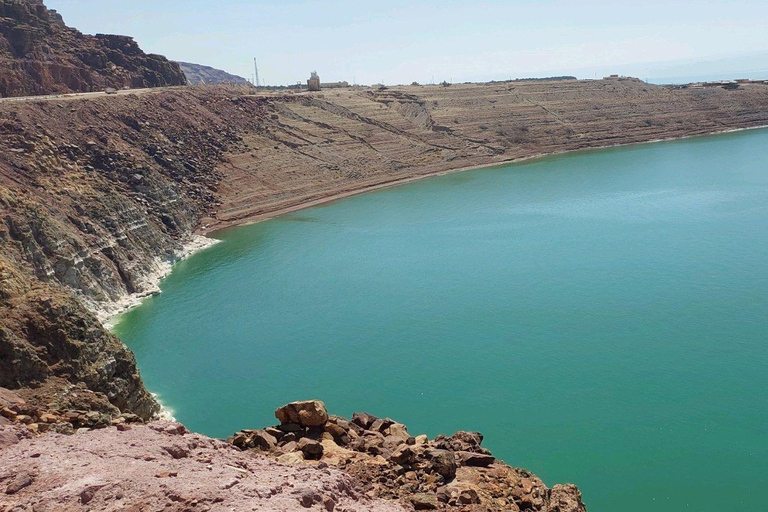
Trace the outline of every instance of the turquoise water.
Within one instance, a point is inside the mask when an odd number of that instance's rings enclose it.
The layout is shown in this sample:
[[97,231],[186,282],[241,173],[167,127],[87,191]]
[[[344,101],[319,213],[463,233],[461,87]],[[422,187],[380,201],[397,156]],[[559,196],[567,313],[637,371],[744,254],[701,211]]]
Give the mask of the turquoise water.
[[217,234],[223,242],[179,264],[162,285],[164,292],[124,316],[115,331],[133,349],[148,387],[191,429],[216,436],[274,423],[273,408],[292,400],[319,397],[338,415],[361,410],[402,420],[413,433],[451,433],[458,429],[481,430],[496,456],[538,473],[547,483],[575,482],[582,488],[590,512],[765,510],[768,494],[768,131],[762,130],[680,141],[578,153],[501,167],[443,176],[355,197]]

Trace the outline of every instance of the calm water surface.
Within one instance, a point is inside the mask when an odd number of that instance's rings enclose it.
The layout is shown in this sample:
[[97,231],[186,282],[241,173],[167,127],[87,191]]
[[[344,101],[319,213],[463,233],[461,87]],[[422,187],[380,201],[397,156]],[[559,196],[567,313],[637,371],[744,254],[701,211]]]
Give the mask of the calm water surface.
[[574,482],[582,488],[590,512],[765,510],[768,499],[768,131],[752,131],[683,141],[579,153],[515,165],[444,176],[352,198],[217,234],[224,242],[181,263],[162,285],[164,292],[123,317],[115,330],[135,353],[147,385],[191,429],[216,436],[273,423],[272,409],[294,399],[320,398],[338,415],[361,410],[402,420],[413,433],[451,433],[459,428],[483,431],[487,445],[500,458],[538,473],[547,483]]

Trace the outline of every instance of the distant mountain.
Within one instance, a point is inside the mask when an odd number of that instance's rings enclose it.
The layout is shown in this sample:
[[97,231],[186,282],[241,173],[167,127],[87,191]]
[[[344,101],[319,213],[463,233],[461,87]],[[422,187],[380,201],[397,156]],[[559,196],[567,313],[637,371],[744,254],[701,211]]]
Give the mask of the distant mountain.
[[192,63],[182,62],[178,62],[190,85],[201,85],[206,84],[210,85],[219,84],[226,84],[245,85],[251,82],[242,77],[228,73],[222,70],[207,66]]
[[14,96],[93,91],[108,87],[121,88],[127,85],[134,88],[179,85],[186,85],[186,79],[179,66],[162,56],[144,53],[132,37],[112,35],[85,35],[73,28],[68,27],[56,11],[48,9],[41,0],[0,0],[0,96]]
[[648,71],[651,81],[657,83],[686,83],[700,81],[747,78],[752,79],[768,79],[768,52],[703,61],[685,61],[673,63],[663,63]]

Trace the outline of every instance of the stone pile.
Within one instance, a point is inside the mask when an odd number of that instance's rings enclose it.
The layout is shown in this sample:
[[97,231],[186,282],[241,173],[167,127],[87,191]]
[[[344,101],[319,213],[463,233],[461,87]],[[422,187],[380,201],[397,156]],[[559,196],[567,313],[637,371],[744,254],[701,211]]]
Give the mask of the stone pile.
[[524,470],[513,468],[497,460],[482,444],[483,437],[481,433],[460,431],[451,436],[440,435],[431,440],[425,435],[412,436],[404,425],[388,418],[381,418],[365,413],[355,413],[350,420],[328,414],[324,402],[313,400],[291,403],[276,410],[275,415],[281,424],[263,429],[239,431],[227,441],[242,450],[257,450],[288,464],[304,463],[334,466],[354,476],[370,496],[400,500],[418,510],[440,509],[478,511],[495,510],[555,512],[583,512],[585,508],[581,500],[581,494],[575,486],[569,485],[548,489],[540,479]]

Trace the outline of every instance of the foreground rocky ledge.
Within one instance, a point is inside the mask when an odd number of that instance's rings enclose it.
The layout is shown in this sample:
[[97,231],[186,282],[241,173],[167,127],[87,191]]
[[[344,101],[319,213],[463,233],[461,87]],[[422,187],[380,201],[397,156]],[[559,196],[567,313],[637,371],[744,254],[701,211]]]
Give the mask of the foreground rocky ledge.
[[357,483],[371,497],[395,499],[418,510],[513,511],[526,510],[548,512],[585,512],[580,491],[573,485],[555,485],[551,490],[536,476],[525,470],[513,468],[498,460],[481,445],[483,438],[481,433],[460,431],[449,437],[441,435],[431,440],[425,435],[411,436],[404,425],[387,418],[380,418],[364,413],[355,413],[350,421],[338,416],[329,416],[322,401],[313,400],[292,403],[278,409],[275,414],[281,424],[258,430],[242,430],[227,440],[241,450],[252,450],[265,453],[283,463],[330,466],[341,469],[354,477]]
[[323,466],[295,468],[241,452],[222,441],[191,433],[178,423],[156,422],[146,425],[111,427],[68,436],[50,432],[37,437],[23,426],[0,426],[0,511],[29,510],[44,511],[94,510],[167,511],[247,510],[280,511],[304,510],[393,512],[407,510],[394,502],[367,498],[350,476]]
[[400,511],[411,510],[587,512],[575,485],[555,485],[551,490],[534,474],[506,465],[481,446],[484,437],[478,432],[461,432],[429,440],[426,435],[411,436],[403,424],[357,412],[350,421],[338,416],[329,416],[322,401],[293,402],[275,411],[280,424],[266,429],[240,431],[225,442],[189,432],[183,425],[171,422],[141,423],[140,418],[129,414],[113,418],[93,413],[44,411],[23,401],[17,394],[0,388],[0,511],[33,510],[244,510],[283,511],[310,509],[332,511]]

